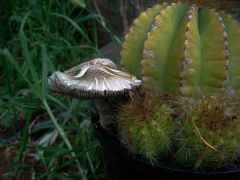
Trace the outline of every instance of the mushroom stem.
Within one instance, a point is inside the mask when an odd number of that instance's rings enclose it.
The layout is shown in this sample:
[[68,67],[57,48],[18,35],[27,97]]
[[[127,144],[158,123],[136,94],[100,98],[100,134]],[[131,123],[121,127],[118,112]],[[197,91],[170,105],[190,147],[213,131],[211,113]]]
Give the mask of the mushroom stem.
[[106,129],[109,130],[115,130],[116,126],[116,122],[118,121],[119,114],[119,109],[121,106],[121,104],[125,103],[130,100],[130,96],[127,94],[123,94],[125,95],[119,95],[118,98],[112,97],[101,98],[95,99],[93,101],[93,105],[95,110],[94,114],[95,113],[99,114],[99,118],[101,126]]

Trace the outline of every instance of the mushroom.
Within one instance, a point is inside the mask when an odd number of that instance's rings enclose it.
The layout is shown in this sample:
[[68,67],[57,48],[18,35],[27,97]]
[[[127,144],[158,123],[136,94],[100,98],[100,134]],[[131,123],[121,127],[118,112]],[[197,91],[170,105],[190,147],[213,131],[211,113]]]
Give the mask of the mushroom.
[[[95,105],[100,112],[101,113],[108,112],[112,111],[109,108],[117,107],[114,105],[106,105],[106,98],[112,96],[117,96],[127,94],[135,89],[141,85],[141,80],[137,80],[134,76],[128,73],[118,70],[116,64],[108,59],[99,58],[83,63],[64,72],[57,71],[52,74],[49,79],[49,85],[50,89],[55,91],[69,95],[79,99],[93,99]],[[100,118],[103,127],[107,127],[107,125],[111,123],[109,118]],[[105,106],[102,105],[105,104]]]

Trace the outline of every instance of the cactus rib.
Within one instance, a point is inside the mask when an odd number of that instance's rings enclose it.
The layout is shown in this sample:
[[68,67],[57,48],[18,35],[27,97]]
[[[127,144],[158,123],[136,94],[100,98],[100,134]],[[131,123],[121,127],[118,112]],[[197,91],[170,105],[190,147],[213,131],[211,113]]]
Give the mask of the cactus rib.
[[126,35],[125,40],[122,47],[121,56],[121,63],[123,67],[123,69],[130,73],[135,75],[138,79],[140,76],[140,61],[142,57],[143,45],[144,42],[147,37],[147,32],[151,29],[151,25],[155,17],[161,10],[165,8],[166,5],[162,4],[164,5],[157,5],[152,8],[151,8],[145,12],[141,13],[139,17],[135,21],[134,19],[133,25],[130,29],[128,34]]
[[[158,27],[149,31],[148,37],[144,44],[144,48],[142,64],[142,73],[144,84],[144,88],[155,88],[150,90],[160,89],[165,91],[172,90],[176,89],[177,80],[179,75],[176,75],[176,70],[178,67],[179,61],[178,57],[181,55],[177,48],[179,47],[173,45],[179,44],[179,41],[183,41],[180,35],[181,27],[181,23],[184,19],[185,13],[187,11],[188,7],[180,3],[174,3],[161,12],[160,16],[156,16],[154,24]],[[162,34],[166,34],[163,37]]]
[[[195,27],[198,25],[199,31],[197,31],[194,27],[189,26],[190,29],[193,28],[195,32],[189,31],[193,34],[188,36],[191,38],[191,42],[187,44],[186,52],[186,56],[187,62],[183,63],[185,64],[183,72],[183,87],[180,88],[181,94],[189,96],[193,96],[197,93],[196,90],[198,87],[207,94],[213,94],[218,92],[223,86],[227,75],[227,71],[226,67],[228,63],[228,56],[224,54],[226,54],[227,50],[227,46],[225,42],[225,29],[221,22],[219,17],[215,11],[211,10],[207,10],[203,9],[198,14],[198,18],[193,18],[191,23],[196,23]],[[197,20],[199,22],[193,22]]]
[[185,45],[184,50],[184,58],[181,65],[182,68],[180,74],[180,81],[179,94],[183,96],[187,94],[192,94],[193,90],[195,93],[197,90],[197,86],[194,86],[197,84],[198,80],[198,76],[192,76],[190,75],[191,73],[200,74],[201,55],[200,48],[201,44],[200,40],[200,36],[198,30],[198,20],[197,22],[198,16],[198,9],[194,6],[192,6],[189,13],[189,21],[187,25],[185,36],[185,40],[184,45]]
[[223,21],[226,27],[226,31],[228,36],[228,40],[229,58],[229,77],[227,86],[234,89],[240,89],[240,70],[239,72],[240,64],[240,27],[238,23],[234,21],[230,15],[226,15],[225,13],[221,13]]

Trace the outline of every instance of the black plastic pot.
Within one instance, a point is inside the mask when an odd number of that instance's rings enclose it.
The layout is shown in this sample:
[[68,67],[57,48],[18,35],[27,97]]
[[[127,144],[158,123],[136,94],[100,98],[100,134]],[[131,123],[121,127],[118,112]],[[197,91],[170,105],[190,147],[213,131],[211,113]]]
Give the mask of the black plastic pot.
[[99,120],[99,116],[95,114],[92,118],[95,126],[95,134],[97,138],[100,142],[103,148],[103,155],[106,172],[109,180],[153,180],[157,179],[166,180],[192,179],[193,180],[198,179],[202,179],[204,180],[209,179],[214,180],[212,179],[236,180],[240,180],[240,166],[239,164],[214,170],[215,171],[194,171],[190,168],[180,166],[172,164],[162,162],[152,163],[148,161],[139,155],[134,155],[129,152],[120,142],[117,137],[113,135],[106,130],[100,126]]

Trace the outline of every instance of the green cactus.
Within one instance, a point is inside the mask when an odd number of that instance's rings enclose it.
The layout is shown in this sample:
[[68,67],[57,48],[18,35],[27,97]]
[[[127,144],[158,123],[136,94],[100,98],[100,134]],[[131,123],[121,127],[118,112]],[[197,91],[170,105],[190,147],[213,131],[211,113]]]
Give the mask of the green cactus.
[[[171,116],[170,115],[172,110],[169,105],[165,103],[158,100],[156,102],[156,97],[147,97],[143,98],[137,97],[139,98],[135,98],[135,101],[128,104],[123,105],[121,109],[119,125],[120,129],[120,135],[125,143],[131,151],[140,154],[142,154],[149,159],[153,160],[166,157],[171,151],[171,141],[174,134],[175,126],[171,120]],[[158,98],[161,99],[161,97]]]
[[[230,95],[237,94],[240,88],[240,29],[239,25],[230,15],[210,9],[204,8],[199,8],[195,5],[179,3],[174,3],[170,5],[163,4],[153,7],[144,12],[134,21],[132,26],[124,41],[121,53],[121,62],[123,69],[132,74],[143,81],[142,87],[145,97],[134,99],[135,103],[130,103],[121,107],[120,115],[119,131],[123,141],[134,152],[141,153],[151,159],[164,158],[173,150],[176,154],[175,160],[179,163],[196,167],[217,167],[231,163],[236,159],[240,142],[240,120],[239,113],[232,113],[231,117],[226,116],[227,110],[237,108],[237,103],[230,104],[233,100]],[[169,94],[177,100],[172,101],[172,104],[158,97],[160,93]],[[172,117],[171,112],[181,109],[177,119]],[[185,97],[189,97],[192,101],[186,105]],[[213,101],[212,97],[218,97],[227,95],[224,99],[219,98]],[[177,133],[173,142],[171,141],[176,131]],[[146,109],[151,109],[150,113],[146,113]],[[204,98],[198,99],[200,93]],[[183,108],[187,106],[187,111]],[[229,93],[229,90],[235,93]],[[234,116],[234,120],[230,118]]]
[[176,154],[176,161],[182,164],[192,166],[199,168],[200,166],[209,167],[218,167],[233,163],[236,160],[239,149],[240,139],[240,130],[239,132],[240,125],[239,110],[227,101],[221,98],[211,97],[207,99],[205,98],[198,99],[196,105],[189,107],[190,108],[185,107],[187,110],[184,124],[178,135],[175,142],[177,146],[178,151]]
[[143,86],[146,91],[150,92],[158,90],[165,91],[177,95],[194,97],[200,91],[208,95],[219,93],[228,88],[238,91],[240,87],[239,81],[240,79],[240,72],[238,69],[240,66],[240,29],[238,24],[228,15],[222,12],[217,12],[212,9],[199,8],[194,5],[190,6],[182,3],[168,5],[158,5],[144,12],[134,21],[132,26],[124,41],[121,53],[121,63],[126,71],[133,74],[137,77],[143,79]]

